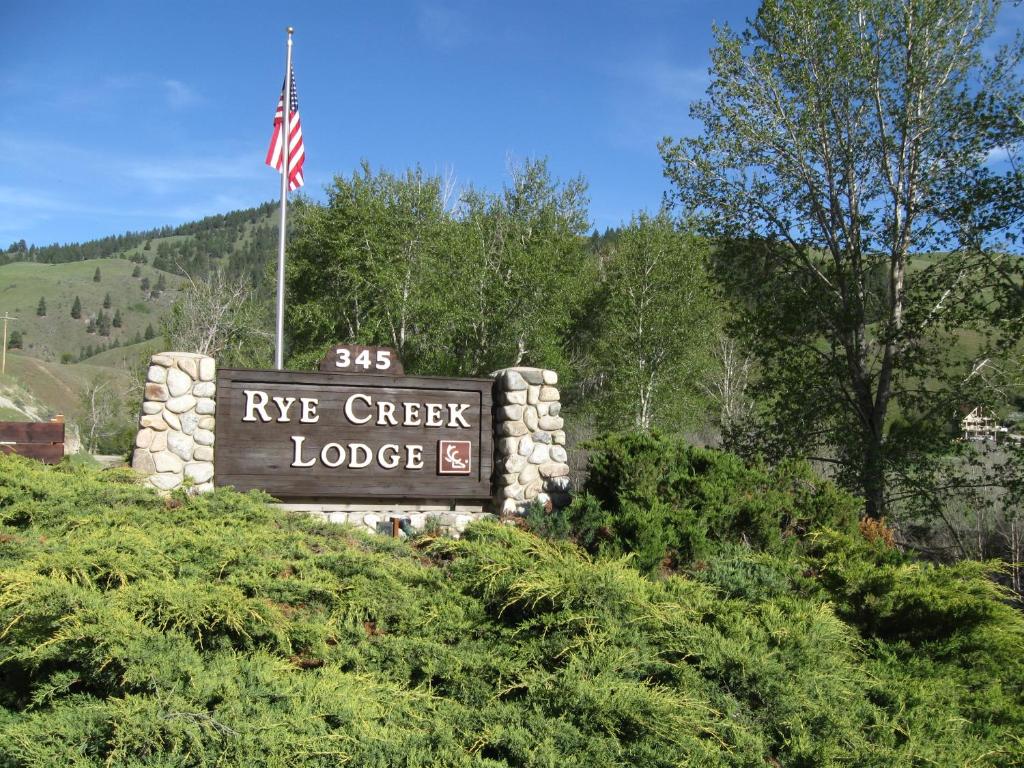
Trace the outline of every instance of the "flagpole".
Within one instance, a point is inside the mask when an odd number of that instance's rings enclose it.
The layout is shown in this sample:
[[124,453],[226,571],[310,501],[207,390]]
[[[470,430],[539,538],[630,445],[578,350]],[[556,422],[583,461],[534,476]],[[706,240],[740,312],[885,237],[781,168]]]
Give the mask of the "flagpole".
[[282,162],[281,185],[280,224],[277,272],[275,369],[283,370],[285,283],[285,254],[287,211],[287,198],[289,182],[290,148],[290,112],[292,41],[293,28],[289,26],[287,30],[287,51],[283,95],[282,132]]

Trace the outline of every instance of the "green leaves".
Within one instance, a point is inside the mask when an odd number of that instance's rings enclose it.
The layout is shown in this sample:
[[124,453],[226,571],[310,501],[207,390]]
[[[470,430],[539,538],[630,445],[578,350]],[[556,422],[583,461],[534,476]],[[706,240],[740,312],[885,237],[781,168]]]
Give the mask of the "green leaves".
[[[506,525],[471,525],[463,538],[397,542],[269,508],[260,495],[229,492],[166,500],[132,482],[130,473],[47,467],[16,457],[0,458],[0,764],[15,766],[77,765],[322,766],[591,766],[902,765],[942,761],[1000,768],[1022,760],[1023,621],[986,579],[983,569],[924,566],[896,552],[819,528],[852,510],[851,500],[799,468],[746,470],[737,460],[649,436],[611,439],[599,453],[594,494],[612,493],[605,522],[614,527],[621,507],[638,520],[650,498],[659,502],[661,519],[705,526],[704,567],[651,580],[636,569],[639,556],[589,557],[567,542],[548,542]],[[785,543],[801,536],[803,554]],[[810,537],[795,529],[815,523]]]
[[350,178],[336,176],[326,207],[303,203],[298,209],[296,232],[291,244],[288,270],[289,312],[287,326],[292,337],[293,365],[308,365],[320,357],[331,342],[379,344],[396,348],[409,373],[480,375],[507,365],[524,364],[561,368],[570,321],[588,289],[589,266],[580,236],[587,229],[585,185],[579,178],[563,184],[552,180],[543,160],[514,167],[512,182],[498,195],[469,190],[456,202],[442,179],[415,168],[401,177],[364,167]]
[[711,350],[721,322],[721,303],[705,268],[706,247],[696,236],[679,230],[664,209],[655,216],[638,215],[620,232],[604,261],[598,297],[589,309],[593,345],[590,376],[598,382],[586,398],[594,404],[599,425],[604,429],[657,428],[674,432],[699,424],[704,415],[703,402],[697,383],[710,363]]

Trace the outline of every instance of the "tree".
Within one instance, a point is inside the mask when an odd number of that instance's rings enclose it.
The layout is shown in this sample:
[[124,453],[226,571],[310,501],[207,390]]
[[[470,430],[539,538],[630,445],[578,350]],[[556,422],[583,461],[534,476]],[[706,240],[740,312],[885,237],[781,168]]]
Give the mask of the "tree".
[[13,330],[9,336],[7,346],[9,350],[18,349],[23,349],[23,333],[19,330]]
[[110,336],[111,330],[111,321],[109,316],[101,310],[96,320],[96,329],[99,335],[106,337]]
[[156,333],[151,323],[147,325],[144,334],[144,340],[150,340],[156,337]]
[[480,374],[510,364],[534,364],[562,368],[564,341],[583,286],[591,286],[583,236],[587,229],[585,185],[579,178],[562,185],[552,180],[543,161],[513,167],[512,182],[500,194],[466,193],[457,206],[452,204],[450,183],[417,169],[398,176],[364,167],[350,178],[336,177],[326,205],[299,205],[288,265],[288,326],[292,365],[309,365],[321,356],[331,342],[345,341],[394,346],[409,372],[440,374]]
[[104,309],[109,309],[112,304],[112,300],[109,292],[107,292],[104,297],[102,305]]
[[75,319],[80,319],[82,310],[80,298],[76,295],[70,312],[70,316]]
[[47,312],[45,297],[41,297],[37,306],[36,314],[41,317],[45,317]]
[[140,265],[136,264],[131,274],[132,278],[137,278],[141,276],[141,269]]
[[102,277],[101,276],[101,271],[99,267],[96,267],[93,277],[93,282],[101,282]]
[[95,318],[89,318],[86,330],[88,334],[92,334],[96,332],[97,328],[97,324]]
[[150,289],[150,282],[148,277],[143,277],[140,283],[140,288],[143,293],[147,293]]
[[697,405],[704,395],[697,386],[701,371],[709,366],[721,314],[710,279],[704,268],[706,249],[693,235],[678,231],[665,210],[653,217],[640,213],[621,233],[605,264],[602,296],[595,313],[598,335],[594,357],[599,377],[591,397],[600,404],[598,422],[605,428],[634,428],[647,432],[654,427],[674,432],[693,423],[695,415],[704,411]]
[[574,367],[569,360],[573,330],[597,279],[596,262],[584,239],[589,229],[587,183],[581,176],[563,182],[552,178],[545,159],[509,165],[510,181],[498,195],[469,191],[462,197],[463,212],[456,235],[460,258],[453,260],[450,283],[461,287],[464,299],[456,304],[458,325],[463,329],[452,339],[457,359],[467,361],[465,373],[482,374],[506,365],[529,365],[555,368],[568,375],[562,386],[570,386]]
[[158,277],[157,282],[155,286],[155,291],[162,294],[166,289],[166,281],[165,276],[162,272]]
[[[1008,83],[1012,57],[983,70],[981,48],[993,27],[997,5],[983,0],[935,0],[898,4],[883,0],[766,0],[748,29],[738,35],[727,28],[716,30],[708,100],[693,105],[692,115],[704,124],[700,137],[663,141],[661,151],[679,203],[695,213],[722,244],[715,261],[740,309],[737,329],[760,361],[765,443],[779,454],[803,454],[834,463],[841,479],[864,495],[869,517],[886,513],[891,481],[902,479],[950,443],[944,427],[971,368],[949,358],[954,332],[977,319],[971,299],[979,294],[964,256],[968,252],[948,190],[965,187],[1001,138],[988,130],[993,104],[984,91]],[[892,431],[892,406],[898,406],[905,429]],[[917,258],[929,251],[948,251],[940,260]]]
[[115,328],[122,328],[123,321],[119,307],[115,312],[112,322],[112,326]]
[[204,279],[197,280],[186,274],[186,285],[164,322],[164,335],[169,348],[216,357],[222,365],[251,365],[270,362],[272,335],[265,329],[268,324],[261,304],[254,299],[251,288],[242,280],[229,280],[216,271]]
[[96,452],[110,438],[125,430],[127,421],[120,395],[112,378],[105,374],[100,374],[87,381],[79,393],[80,408],[82,421],[82,436],[86,449],[91,452]]
[[416,359],[439,349],[435,332],[447,313],[442,296],[431,289],[441,286],[446,252],[446,229],[450,224],[440,178],[428,176],[416,168],[399,177],[383,171],[375,174],[366,163],[352,178],[337,176],[328,191],[328,206],[303,205],[299,210],[288,275],[290,345],[292,354],[311,359],[319,357],[330,342],[344,340],[388,345],[395,348],[408,370],[422,370]]

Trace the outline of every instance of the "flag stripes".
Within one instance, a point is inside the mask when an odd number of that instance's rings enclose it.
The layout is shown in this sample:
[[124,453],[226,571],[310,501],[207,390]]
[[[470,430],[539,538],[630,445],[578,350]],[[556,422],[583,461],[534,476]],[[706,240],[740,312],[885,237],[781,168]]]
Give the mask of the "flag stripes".
[[[293,69],[289,74],[290,86],[289,103],[289,132],[287,152],[289,173],[288,178],[288,189],[293,191],[303,185],[304,181],[302,170],[304,161],[304,149],[294,74]],[[274,127],[265,162],[280,173],[284,164],[283,116],[284,102],[284,85],[274,115]]]

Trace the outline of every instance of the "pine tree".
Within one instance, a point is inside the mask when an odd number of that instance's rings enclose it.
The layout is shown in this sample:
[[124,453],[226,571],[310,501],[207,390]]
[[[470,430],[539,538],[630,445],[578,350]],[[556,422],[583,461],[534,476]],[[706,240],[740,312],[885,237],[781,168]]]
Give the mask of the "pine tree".
[[150,340],[155,338],[155,332],[153,328],[152,324],[148,324],[144,336],[144,340]]
[[96,329],[100,336],[108,337],[111,332],[111,324],[110,317],[101,310],[97,318],[96,325]]
[[107,292],[104,298],[103,303],[103,309],[109,309],[112,304],[112,300],[109,292]]
[[156,291],[161,293],[166,290],[166,282],[164,274],[160,274],[155,287]]
[[87,324],[86,330],[88,334],[92,334],[96,332],[96,321],[92,318],[90,318]]
[[143,338],[141,332],[137,331],[132,338],[132,344],[137,344],[142,342]]
[[131,276],[134,278],[137,278],[141,276],[141,266],[137,264],[134,268]]
[[122,317],[119,309],[117,309],[113,318],[112,323],[113,327],[118,328],[122,328]]
[[71,317],[75,319],[80,319],[82,310],[81,305],[80,299],[77,295],[74,300],[73,305],[71,309]]
[[150,286],[150,282],[148,277],[143,277],[140,283],[140,288],[144,293],[148,293]]
[[47,311],[45,297],[41,297],[37,306],[36,315],[42,317],[46,317]]
[[101,272],[99,267],[97,267],[94,273],[93,280],[95,282],[101,282]]
[[23,333],[19,330],[15,330],[11,332],[8,341],[8,349],[23,349]]

